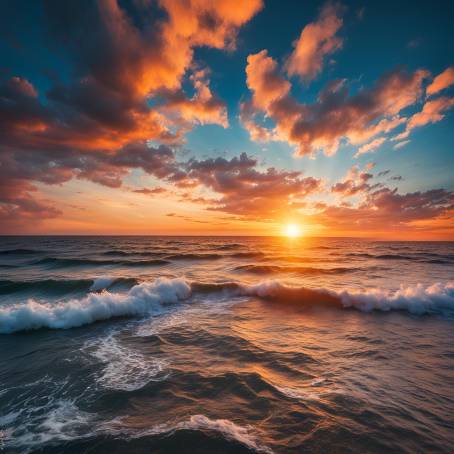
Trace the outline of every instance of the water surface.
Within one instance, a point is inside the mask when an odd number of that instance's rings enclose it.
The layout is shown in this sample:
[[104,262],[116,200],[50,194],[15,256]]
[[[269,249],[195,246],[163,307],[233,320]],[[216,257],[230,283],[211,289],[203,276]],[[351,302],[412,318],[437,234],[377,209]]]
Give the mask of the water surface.
[[138,237],[2,237],[0,243],[0,419],[2,448],[7,452],[79,453],[84,452],[277,452],[454,452],[454,242],[380,242],[352,239],[329,239]]

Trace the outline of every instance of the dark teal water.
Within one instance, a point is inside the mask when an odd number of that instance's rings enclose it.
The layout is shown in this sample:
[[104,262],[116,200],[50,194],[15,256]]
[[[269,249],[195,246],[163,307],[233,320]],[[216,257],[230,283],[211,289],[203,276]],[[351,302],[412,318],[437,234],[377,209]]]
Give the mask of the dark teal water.
[[4,452],[77,453],[123,453],[340,452],[454,452],[454,243],[378,242],[350,239],[111,237],[2,237],[0,241],[0,444]]

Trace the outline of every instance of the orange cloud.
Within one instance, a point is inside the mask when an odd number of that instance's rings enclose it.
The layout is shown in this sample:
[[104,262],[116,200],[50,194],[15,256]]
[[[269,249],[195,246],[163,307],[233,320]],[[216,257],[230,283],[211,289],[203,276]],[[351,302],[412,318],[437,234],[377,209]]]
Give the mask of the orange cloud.
[[377,148],[381,146],[386,140],[387,139],[382,137],[380,138],[374,139],[374,140],[360,147],[355,155],[355,157],[357,157],[362,154],[368,153],[375,150]]
[[213,94],[209,86],[209,80],[207,76],[207,71],[197,70],[191,75],[190,79],[194,84],[195,94],[189,99],[182,90],[171,92],[160,92],[163,99],[162,107],[158,105],[160,112],[164,114],[167,119],[171,119],[173,123],[190,128],[192,124],[217,124],[225,128],[228,128],[228,123],[227,110],[225,104]]
[[440,97],[433,100],[426,101],[421,111],[413,115],[408,121],[405,131],[393,138],[392,140],[397,141],[407,138],[413,129],[424,125],[441,121],[444,117],[444,112],[454,106],[454,98],[444,97]]
[[[241,118],[245,127],[250,129],[252,139],[283,140],[296,147],[296,155],[312,154],[321,149],[328,155],[335,154],[343,138],[355,145],[363,143],[382,133],[387,133],[407,120],[398,115],[403,109],[414,104],[423,95],[422,82],[430,75],[424,70],[418,70],[412,74],[400,69],[390,72],[379,79],[371,89],[363,89],[353,96],[349,95],[343,80],[330,83],[319,95],[317,102],[310,104],[301,104],[290,95],[291,83],[280,73],[277,63],[264,51],[249,56],[246,71],[248,88],[252,91],[252,100],[246,112]],[[275,128],[268,133],[262,129],[257,129],[257,124],[252,120],[261,113],[275,122]],[[379,142],[374,142],[375,147]]]
[[454,67],[449,67],[439,75],[435,77],[431,84],[426,88],[426,92],[427,96],[431,96],[445,89],[454,84]]
[[288,74],[291,76],[297,75],[302,79],[308,81],[312,80],[321,72],[325,57],[334,52],[342,47],[342,39],[336,36],[336,34],[342,26],[342,20],[340,17],[340,5],[326,4],[323,8],[317,21],[309,24],[304,27],[298,40],[294,42],[294,49],[287,62],[286,67]]
[[[206,71],[194,70],[193,54],[196,47],[205,46],[230,50],[234,48],[238,29],[263,7],[261,0],[245,0],[239,9],[235,0],[190,0],[186,1],[160,0],[156,6],[147,1],[132,2],[126,8],[119,0],[98,0],[85,5],[76,0],[61,1],[47,0],[43,12],[51,41],[59,43],[73,64],[70,80],[56,83],[45,93],[39,93],[29,80],[16,76],[0,84],[0,146],[2,153],[0,172],[6,186],[29,188],[21,191],[20,205],[31,207],[29,181],[39,181],[50,184],[61,183],[73,178],[86,179],[111,187],[121,187],[123,178],[134,168],[141,168],[159,178],[170,175],[167,148],[152,150],[144,145],[147,140],[155,140],[165,144],[180,144],[193,125],[212,123],[228,127],[227,111],[224,103],[211,91]],[[10,214],[13,199],[4,190],[0,197],[3,218]],[[182,89],[182,80],[191,70],[195,94],[189,98]],[[42,202],[43,216],[55,215],[56,211],[46,210]]]
[[370,189],[378,187],[376,185],[372,186],[370,185],[369,181],[373,178],[372,174],[366,171],[362,171],[359,167],[355,165],[348,172],[344,180],[332,186],[331,190],[334,194],[343,196],[344,197],[349,197],[354,195],[363,194],[367,193]]
[[[181,89],[182,79],[193,66],[194,47],[201,46],[230,49],[234,46],[238,29],[263,7],[261,0],[246,0],[239,9],[231,0],[210,1],[192,0],[187,2],[163,0],[158,3],[165,13],[162,17],[150,11],[151,5],[147,2],[134,2],[132,6],[143,19],[140,24],[132,20],[131,12],[115,0],[99,0],[84,8],[78,1],[58,2],[50,1],[46,9],[50,35],[64,46],[74,65],[75,77],[67,83],[56,83],[46,94],[47,99],[43,101],[31,83],[24,78],[14,77],[0,87],[2,94],[0,102],[0,129],[5,141],[18,148],[23,147],[46,148],[73,147],[83,150],[106,150],[111,152],[132,142],[154,139],[164,143],[181,143],[184,134],[195,124],[215,123],[225,127],[228,125],[226,107],[211,91],[206,73],[193,70],[192,79],[196,93],[189,99]],[[157,95],[161,97],[158,110],[147,101]]]

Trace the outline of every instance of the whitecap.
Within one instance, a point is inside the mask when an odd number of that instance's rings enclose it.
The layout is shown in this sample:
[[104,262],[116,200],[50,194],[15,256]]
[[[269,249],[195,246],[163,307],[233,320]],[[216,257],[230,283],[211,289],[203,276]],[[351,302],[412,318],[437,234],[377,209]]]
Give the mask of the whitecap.
[[252,425],[241,426],[228,419],[213,419],[201,414],[198,414],[189,416],[189,419],[178,422],[174,424],[168,423],[159,424],[146,429],[135,429],[130,427],[126,428],[124,424],[124,418],[117,418],[103,425],[103,430],[109,433],[119,436],[123,435],[133,438],[141,438],[147,436],[171,433],[180,430],[205,430],[214,431],[221,434],[228,440],[236,441],[254,451],[269,454],[273,453],[272,449],[261,442],[257,434],[257,430]]
[[19,331],[43,328],[64,329],[85,325],[101,320],[106,320],[114,317],[146,315],[162,312],[162,305],[176,303],[189,297],[191,292],[190,286],[182,279],[174,279],[160,278],[150,283],[146,282],[134,286],[126,293],[114,293],[106,291],[99,293],[91,293],[82,299],[72,299],[68,301],[53,303],[42,302],[31,299],[24,303],[0,307],[0,333],[10,333]]

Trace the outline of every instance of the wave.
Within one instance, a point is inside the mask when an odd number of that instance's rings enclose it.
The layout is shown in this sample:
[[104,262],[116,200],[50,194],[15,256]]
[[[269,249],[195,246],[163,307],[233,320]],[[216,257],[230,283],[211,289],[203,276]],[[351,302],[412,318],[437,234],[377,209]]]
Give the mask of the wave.
[[261,252],[252,252],[245,251],[247,252],[239,252],[230,254],[229,257],[238,258],[261,258],[265,257],[265,254]]
[[266,453],[272,453],[272,450],[260,442],[258,438],[254,433],[254,428],[250,426],[245,427],[238,425],[231,421],[226,419],[211,419],[204,415],[198,414],[200,415],[192,415],[189,419],[178,424],[176,429],[203,430],[207,430],[219,432],[225,437],[230,440],[236,441],[254,451]]
[[170,263],[168,260],[162,259],[151,259],[149,260],[125,261],[120,262],[119,264],[122,266],[136,267],[149,266],[153,266],[166,265]]
[[174,434],[179,431],[184,430],[199,431],[203,432],[208,431],[219,433],[226,439],[240,444],[255,452],[271,454],[274,453],[270,448],[263,444],[255,433],[256,429],[252,425],[245,426],[241,426],[228,419],[212,419],[202,414],[191,415],[188,419],[172,424],[161,424],[144,429],[126,429],[122,418],[118,418],[104,425],[104,429],[109,433],[119,436],[128,435],[133,438],[138,438],[166,434]]
[[21,249],[20,248],[16,249],[0,250],[0,255],[22,255],[39,254],[44,252],[46,251],[42,251],[33,249]]
[[129,266],[135,267],[146,266],[153,266],[169,264],[168,260],[159,259],[141,260],[132,261],[124,260],[109,260],[68,258],[67,258],[46,257],[32,263],[32,265],[49,265],[57,267],[62,267],[85,266],[89,265],[96,266],[105,266],[110,265]]
[[[55,442],[75,440],[85,438],[88,430],[92,427],[94,423],[92,414],[80,410],[73,400],[51,396],[42,400],[42,404],[36,407],[29,407],[24,403],[20,410],[10,412],[1,417],[0,422],[7,428],[3,431],[0,447],[15,450],[11,452],[34,453],[36,448],[45,446]],[[25,424],[19,424],[19,418],[24,416],[28,417]]]
[[453,263],[453,255],[451,254],[444,255],[440,254],[428,253],[414,253],[410,255],[394,254],[381,254],[359,253],[352,252],[347,254],[337,253],[335,255],[359,258],[367,258],[381,260],[399,260],[414,261],[426,263],[437,264],[449,264]]
[[315,289],[303,287],[290,287],[276,280],[270,280],[251,285],[233,282],[223,283],[189,283],[179,278],[174,279],[160,278],[153,282],[145,282],[134,286],[126,293],[115,293],[107,291],[92,293],[81,299],[72,299],[68,301],[51,304],[30,299],[27,303],[22,303],[0,307],[0,333],[6,333],[43,328],[66,329],[116,317],[152,315],[162,313],[165,305],[179,302],[188,299],[193,292],[208,293],[227,292],[230,297],[253,296],[281,303],[295,303],[301,305],[310,305],[357,309],[363,312],[397,310],[419,315],[450,312],[454,311],[454,282],[438,283],[425,287],[421,284],[407,287],[401,286],[399,290],[388,291],[377,288],[365,290],[352,290],[336,291],[324,288]]
[[162,252],[140,251],[134,251],[114,250],[109,250],[102,252],[101,256],[102,255],[107,256],[112,256],[133,257],[141,257],[139,256],[148,257],[158,257],[163,255],[163,253]]
[[229,243],[231,244],[226,244],[211,246],[214,248],[212,249],[221,250],[232,250],[244,247],[244,245],[243,244],[235,243]]
[[175,254],[164,256],[168,260],[216,260],[221,258],[224,257],[223,255],[214,253],[178,253],[180,254]]
[[110,287],[115,284],[121,284],[131,286],[138,284],[137,279],[133,278],[122,278],[100,277],[95,279],[48,279],[33,281],[24,281],[0,280],[0,295],[11,294],[19,292],[38,291],[53,294],[68,293],[78,291],[99,291]]
[[54,293],[63,293],[73,291],[85,291],[89,290],[93,283],[92,279],[61,280],[52,279],[44,279],[46,280],[34,281],[23,281],[1,280],[0,283],[0,294],[10,294],[25,291],[44,291]]
[[252,273],[261,274],[267,274],[289,272],[294,272],[302,274],[340,274],[352,272],[360,270],[360,268],[349,268],[345,267],[327,268],[306,267],[302,266],[290,266],[268,265],[261,265],[249,264],[235,267],[234,270],[239,271],[244,271]]
[[197,283],[191,284],[194,291],[210,292],[210,290],[217,291],[231,292],[232,296],[253,296],[282,303],[296,303],[302,305],[315,305],[357,309],[363,312],[396,310],[403,311],[418,315],[448,312],[454,311],[454,282],[436,283],[426,287],[421,284],[406,287],[402,285],[397,291],[389,291],[377,288],[372,288],[364,290],[350,290],[336,291],[325,288],[313,288],[288,286],[277,280],[268,280],[251,285],[232,282],[220,284]]
[[0,308],[0,333],[10,333],[25,330],[30,330],[43,328],[62,329],[76,327],[116,317],[135,316],[140,316],[162,312],[163,305],[174,303],[189,298],[191,291],[190,287],[183,279],[171,279],[161,278],[151,283],[145,282],[134,286],[125,294],[105,291],[100,293],[90,293],[87,297],[52,304],[31,299],[25,303],[6,306]]
[[288,287],[277,281],[270,280],[254,285],[240,287],[240,292],[245,295],[257,296],[262,298],[304,304],[322,304],[335,306],[343,308],[354,308],[363,312],[399,310],[419,315],[444,312],[454,310],[454,282],[442,283],[436,283],[427,287],[420,284],[406,287],[401,286],[399,290],[391,291],[375,288],[362,291],[358,290],[346,290],[338,292],[327,289],[311,289],[303,287]]
[[111,333],[106,337],[90,341],[85,344],[84,348],[88,349],[90,355],[103,363],[104,367],[101,375],[97,378],[97,382],[106,388],[127,391],[132,391],[140,389],[152,380],[159,379],[166,365],[165,361],[154,357],[150,355],[145,355],[119,342],[114,334]]

